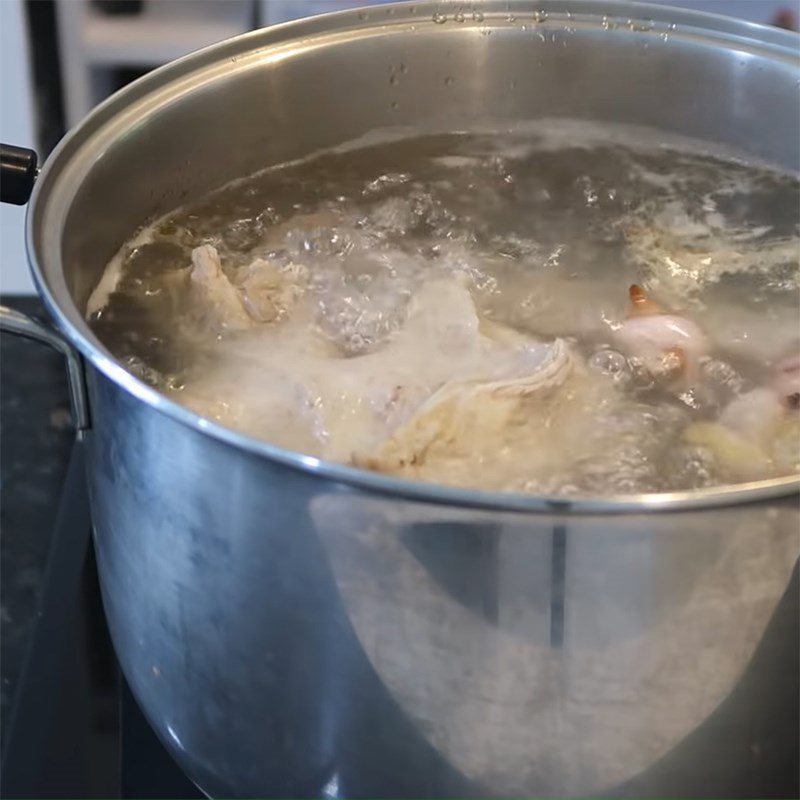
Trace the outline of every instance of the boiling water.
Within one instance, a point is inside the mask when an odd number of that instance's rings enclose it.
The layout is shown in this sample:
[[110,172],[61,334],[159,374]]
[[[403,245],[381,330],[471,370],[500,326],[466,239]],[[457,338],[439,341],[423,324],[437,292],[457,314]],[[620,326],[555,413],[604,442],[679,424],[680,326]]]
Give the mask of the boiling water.
[[[679,490],[798,472],[798,404],[800,196],[797,177],[696,150],[565,124],[522,131],[410,137],[325,153],[241,179],[158,220],[119,251],[89,302],[87,314],[100,339],[139,377],[202,414],[287,448],[415,478],[501,490],[579,494]],[[223,298],[200,280],[197,249],[210,244],[220,256]],[[662,327],[688,326],[687,344],[670,371],[652,370],[654,346],[668,366],[672,353]],[[634,317],[628,288],[635,283],[659,307]],[[248,304],[248,275],[263,283],[268,272],[267,307]],[[545,376],[554,340],[570,365],[551,379]],[[284,293],[275,300],[276,280]]]

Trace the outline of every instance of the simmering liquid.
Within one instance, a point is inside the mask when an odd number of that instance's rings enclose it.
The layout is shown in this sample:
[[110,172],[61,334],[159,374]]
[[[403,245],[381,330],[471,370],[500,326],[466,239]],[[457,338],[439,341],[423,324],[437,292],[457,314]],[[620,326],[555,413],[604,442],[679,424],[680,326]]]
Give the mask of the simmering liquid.
[[286,448],[408,478],[488,489],[572,495],[673,491],[766,478],[800,472],[800,225],[800,189],[797,176],[647,136],[562,122],[506,132],[417,136],[326,152],[236,181],[169,214],[141,231],[111,261],[86,310],[92,326],[107,347],[139,378],[209,418]]

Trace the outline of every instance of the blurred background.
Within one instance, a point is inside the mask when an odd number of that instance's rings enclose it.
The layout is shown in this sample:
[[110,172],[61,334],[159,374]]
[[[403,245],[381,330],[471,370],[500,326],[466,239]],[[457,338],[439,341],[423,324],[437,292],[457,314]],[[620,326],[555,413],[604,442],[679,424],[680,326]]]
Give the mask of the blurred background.
[[[249,30],[305,16],[362,5],[375,5],[383,0],[181,0],[0,0],[0,57],[2,61],[0,89],[0,141],[35,148],[43,160],[67,130],[80,121],[95,105],[125,84],[156,67],[199,48]],[[800,0],[661,0],[664,4],[729,15],[760,23],[797,29]],[[0,207],[3,262],[0,277],[0,291],[5,294],[33,293],[24,255],[22,233],[24,208]]]

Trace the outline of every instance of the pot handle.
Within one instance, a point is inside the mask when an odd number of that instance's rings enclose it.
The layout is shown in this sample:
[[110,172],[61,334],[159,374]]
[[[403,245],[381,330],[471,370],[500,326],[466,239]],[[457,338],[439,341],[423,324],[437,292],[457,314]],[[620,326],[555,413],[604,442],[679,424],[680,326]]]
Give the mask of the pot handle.
[[0,201],[17,205],[23,205],[27,203],[38,175],[38,158],[35,151],[2,143],[0,147]]
[[16,310],[0,305],[0,331],[7,332],[45,343],[64,355],[67,363],[68,380],[73,420],[78,432],[88,430],[90,422],[83,368],[81,357],[63,337],[50,326]]

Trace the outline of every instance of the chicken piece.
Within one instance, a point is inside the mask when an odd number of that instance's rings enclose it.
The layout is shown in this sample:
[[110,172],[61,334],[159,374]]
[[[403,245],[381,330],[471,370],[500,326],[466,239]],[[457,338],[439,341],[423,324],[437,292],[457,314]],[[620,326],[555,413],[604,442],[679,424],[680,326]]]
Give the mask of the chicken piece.
[[285,267],[281,267],[274,263],[261,259],[257,259],[243,269],[239,285],[241,292],[242,303],[249,316],[256,321],[265,323],[279,320],[292,310],[305,290],[308,274],[304,266],[291,263]]
[[280,319],[293,308],[305,288],[307,273],[302,265],[291,264],[284,268],[262,259],[257,259],[242,270],[236,284],[230,281],[222,268],[219,254],[213,246],[204,245],[192,250],[192,268],[190,274],[192,285],[201,302],[202,314],[201,321],[220,331],[237,331],[249,329],[256,323],[273,322]]
[[614,332],[614,342],[628,357],[638,360],[644,370],[657,380],[675,388],[682,388],[696,380],[701,357],[708,353],[708,342],[702,330],[691,320],[678,314],[668,312],[649,298],[639,286],[633,285],[629,290],[631,306],[628,316]]
[[[188,379],[181,399],[203,414],[210,398],[226,401],[227,406],[214,406],[217,419],[285,446],[293,446],[313,455],[349,463],[355,454],[371,454],[396,430],[407,423],[432,395],[450,381],[512,381],[535,373],[550,347],[499,325],[480,321],[466,282],[452,277],[427,281],[411,298],[404,323],[381,348],[361,355],[344,358],[300,313],[292,314],[285,322],[270,329],[268,341],[258,327],[229,342],[215,342],[213,369],[207,363]],[[313,432],[309,439],[289,432],[301,429]]]
[[731,430],[751,441],[762,441],[767,439],[771,434],[784,413],[784,409],[780,397],[771,387],[759,387],[738,396],[731,401],[720,414],[719,422]]
[[355,459],[361,465],[378,471],[420,478],[430,478],[458,484],[470,482],[469,472],[473,471],[476,465],[507,445],[518,430],[530,422],[534,405],[554,402],[561,387],[569,377],[572,367],[572,359],[564,341],[556,340],[552,345],[541,348],[539,363],[525,375],[497,380],[458,380],[448,382],[421,407],[407,424],[402,427],[371,456]]
[[771,443],[771,455],[774,467],[777,472],[784,475],[800,474],[800,417],[797,413],[785,414],[778,424]]
[[239,292],[229,280],[223,270],[218,252],[213,246],[203,245],[192,250],[192,264],[190,278],[194,292],[200,301],[198,307],[202,309],[200,322],[210,326],[221,332],[243,330],[252,327],[254,321],[245,309]]
[[412,299],[405,324],[383,348],[363,355],[321,363],[313,378],[320,401],[318,411],[328,434],[325,455],[330,458],[348,461],[354,453],[369,452],[390,433],[409,419],[424,401],[443,384],[457,376],[490,379],[506,373],[515,374],[525,371],[540,346],[530,339],[495,325],[485,327],[478,318],[474,303],[464,281],[449,278],[427,282]]
[[660,296],[680,308],[694,308],[702,312],[703,328],[710,339],[730,353],[758,361],[768,360],[778,350],[796,343],[799,317],[796,301],[793,305],[780,302],[752,303],[745,297],[733,307],[729,302],[710,302],[711,292],[727,276],[739,275],[748,281],[756,279],[763,285],[781,285],[788,291],[800,289],[797,237],[767,236],[769,228],[730,227],[716,212],[703,219],[692,219],[679,203],[667,203],[650,223],[628,222],[624,230],[629,250],[638,266],[646,287],[658,287]]
[[684,430],[683,439],[689,444],[703,447],[713,455],[718,470],[729,480],[756,480],[774,474],[790,474],[798,471],[800,459],[800,417],[797,412],[787,407],[783,398],[774,386],[757,388],[737,397],[725,408],[716,422],[695,422]]
[[687,444],[703,448],[711,453],[718,472],[727,479],[735,481],[746,480],[756,480],[766,477],[770,471],[770,458],[764,447],[718,422],[695,422],[688,426],[683,434],[683,441]]

